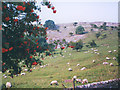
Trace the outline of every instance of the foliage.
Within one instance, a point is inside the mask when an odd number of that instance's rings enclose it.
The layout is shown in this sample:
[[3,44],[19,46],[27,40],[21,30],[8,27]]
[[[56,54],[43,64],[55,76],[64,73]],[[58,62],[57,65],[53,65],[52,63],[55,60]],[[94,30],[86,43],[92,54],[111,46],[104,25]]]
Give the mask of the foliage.
[[107,34],[104,32],[98,32],[94,35],[96,35],[96,38],[103,39],[107,37]]
[[84,27],[80,26],[79,25],[76,29],[76,34],[83,34],[83,31],[85,31]]
[[71,36],[73,36],[73,33],[71,32],[68,34]]
[[94,28],[98,28],[98,26],[94,24],[91,24],[91,27]]
[[91,41],[87,43],[91,46],[89,47],[96,47],[97,45],[94,40]]
[[73,26],[75,26],[79,23],[77,22],[75,22],[74,21]]
[[[46,35],[46,28],[42,27],[43,26],[39,27],[34,25],[33,24],[34,21],[38,23],[40,23],[39,20],[39,16],[33,10],[40,11],[40,7],[38,6],[36,6],[35,2],[3,2],[2,5],[2,29],[3,27],[2,34],[2,65],[2,72],[5,72],[6,70],[10,70],[11,74],[12,77],[14,73],[15,74],[16,74],[21,72],[21,67],[20,62],[23,61],[24,61],[26,66],[30,69],[32,67],[32,63],[36,61],[36,62],[38,61],[39,62],[41,60],[35,59],[35,57],[37,54],[37,52],[40,53],[44,52],[48,47],[48,45],[46,41],[47,36]],[[50,4],[46,1],[47,2],[43,2],[43,4],[48,5]]]
[[56,30],[57,28],[53,20],[48,20],[46,21],[45,22],[44,27],[48,27],[47,28],[52,30]]

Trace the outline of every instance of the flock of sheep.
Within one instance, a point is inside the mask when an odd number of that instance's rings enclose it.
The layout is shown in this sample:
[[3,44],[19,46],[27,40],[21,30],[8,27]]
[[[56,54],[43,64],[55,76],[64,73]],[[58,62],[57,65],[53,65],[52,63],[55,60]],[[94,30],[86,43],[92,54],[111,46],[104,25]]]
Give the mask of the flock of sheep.
[[[101,81],[103,82],[98,82],[86,85],[87,86],[83,85],[79,86],[80,88],[87,87],[89,88],[91,85],[97,85],[103,83],[101,84],[111,82],[109,81]],[[72,77],[75,79],[76,83],[80,83],[85,84],[83,83],[88,83],[88,80],[87,79],[83,79],[83,80],[77,78],[77,76]],[[58,85],[58,84],[57,80],[53,80],[55,81],[51,81],[50,85],[54,85],[52,84]],[[12,86],[10,82],[7,82],[6,84],[6,88],[10,88]],[[99,54],[101,54],[97,52],[100,50],[96,49],[94,50],[92,47],[91,50],[95,51],[92,53]],[[29,70],[27,69],[22,70],[24,71],[24,72],[20,74],[22,77],[22,75],[26,75],[26,73],[25,72]],[[50,64],[48,64],[40,66],[40,68],[43,68],[49,65]],[[108,62],[103,62],[103,65],[105,65],[109,64]],[[86,68],[87,67],[83,67],[79,70],[85,70]],[[110,58],[108,57],[106,57],[106,60],[110,60]],[[70,71],[73,71],[72,68],[67,69]],[[4,78],[8,78],[7,77],[4,73],[3,77],[4,75]],[[111,63],[110,62],[110,66],[113,66],[113,63]],[[116,60],[116,57],[113,57],[113,60]],[[97,61],[95,60],[91,61],[94,63]],[[118,50],[113,50],[113,52],[116,52]],[[112,53],[112,51],[108,51],[108,53]],[[67,64],[69,65],[71,63],[68,62]],[[80,64],[75,65],[78,66],[80,66]],[[19,76],[20,75],[18,74],[15,76]],[[89,51],[88,52],[84,52],[84,53],[88,53]],[[71,53],[68,54],[71,55]],[[35,69],[35,67],[32,68]],[[9,72],[9,71],[8,70],[8,72]]]

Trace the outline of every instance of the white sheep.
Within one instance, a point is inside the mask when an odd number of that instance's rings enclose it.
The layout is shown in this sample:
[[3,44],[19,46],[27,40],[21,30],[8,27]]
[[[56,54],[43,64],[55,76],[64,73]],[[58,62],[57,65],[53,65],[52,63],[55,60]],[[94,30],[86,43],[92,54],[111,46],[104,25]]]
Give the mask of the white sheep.
[[97,49],[93,51],[95,52],[99,51],[97,50]]
[[106,60],[110,60],[110,58],[108,57],[106,57]]
[[7,82],[6,84],[6,88],[10,88],[12,86],[10,82]]
[[28,71],[28,69],[24,69],[24,71]]
[[70,68],[67,70],[72,71],[72,69]]
[[57,86],[58,84],[59,83],[55,80],[51,82],[50,85],[56,84]]
[[112,51],[107,51],[110,53],[112,53]]
[[114,50],[115,53],[117,50]]
[[81,83],[83,81],[80,79],[76,79],[76,83]]
[[80,64],[77,64],[78,67]]
[[35,67],[32,68],[35,69]]
[[71,63],[68,62],[67,64],[69,65]]
[[26,75],[26,73],[21,73],[21,77],[23,75]]
[[4,76],[4,78],[7,78],[7,76]]
[[42,68],[43,68],[43,66],[39,66]]
[[82,82],[82,84],[87,83],[88,83],[88,80],[87,79],[83,79]]
[[116,60],[116,57],[113,57],[113,60]]
[[107,62],[103,62],[104,65],[110,64]]
[[82,69],[81,67],[81,70],[85,70],[86,68],[87,67],[83,67]]
[[68,54],[71,55],[71,54],[72,53]]
[[78,76],[73,76],[74,79],[78,78],[76,77]]
[[94,50],[92,47],[91,50]]
[[93,60],[93,63],[95,63],[95,60]]
[[113,66],[113,63],[110,63],[110,66]]
[[64,57],[63,55],[62,57]]

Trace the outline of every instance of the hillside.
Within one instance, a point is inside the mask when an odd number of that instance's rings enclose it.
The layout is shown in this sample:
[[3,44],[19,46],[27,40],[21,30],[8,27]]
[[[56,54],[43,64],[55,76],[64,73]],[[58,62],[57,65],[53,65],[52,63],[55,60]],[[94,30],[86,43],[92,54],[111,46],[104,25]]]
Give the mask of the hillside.
[[[108,30],[106,31],[105,31],[107,35],[107,38],[100,40],[96,39],[95,34],[95,32],[90,33],[92,32],[86,34],[87,38],[82,39],[86,42],[86,43],[94,39],[96,42],[98,47],[92,49],[92,48],[83,47],[81,52],[78,52],[70,48],[66,49],[63,50],[63,56],[60,56],[60,54],[55,54],[53,58],[52,56],[45,57],[44,52],[43,54],[45,58],[44,59],[43,61],[45,66],[42,67],[38,65],[37,66],[33,66],[33,72],[24,72],[27,74],[23,76],[20,76],[20,75],[11,79],[11,78],[8,77],[3,79],[2,81],[4,85],[8,81],[12,83],[14,89],[15,88],[63,88],[62,85],[63,83],[67,88],[72,86],[71,78],[72,80],[73,76],[76,76],[80,79],[88,79],[88,83],[89,83],[106,80],[118,78],[118,65],[117,60],[112,60],[114,59],[112,58],[117,56],[118,44],[117,30]],[[57,80],[59,84],[60,85],[50,85],[50,82],[54,80]],[[67,29],[65,34],[65,31],[64,34],[67,35],[67,30],[70,31],[71,31],[75,28],[69,24],[71,29]],[[58,35],[56,31],[54,31],[54,33],[51,31],[55,36],[52,37],[57,38]],[[103,65],[103,62],[108,62],[109,64],[107,65]],[[59,53],[60,51],[60,49],[56,49],[56,51],[54,52]],[[86,67],[86,70],[81,70],[82,67]],[[60,34],[60,37],[64,37],[62,31],[62,34]],[[110,60],[106,60],[106,56],[110,58]],[[72,68],[73,71],[68,71],[69,68]],[[110,66],[110,62],[111,64],[112,62],[114,66]],[[76,86],[81,85],[81,83],[77,84],[76,85]],[[98,50],[96,54],[94,50]],[[95,63],[91,62],[95,59]],[[109,51],[113,51],[111,53],[107,52]],[[63,27],[60,28],[61,32]],[[78,67],[77,64],[80,64]],[[23,68],[23,69],[24,70],[26,67]],[[7,72],[6,75],[8,75]],[[53,35],[49,36],[50,37]],[[40,57],[35,57],[38,58]]]

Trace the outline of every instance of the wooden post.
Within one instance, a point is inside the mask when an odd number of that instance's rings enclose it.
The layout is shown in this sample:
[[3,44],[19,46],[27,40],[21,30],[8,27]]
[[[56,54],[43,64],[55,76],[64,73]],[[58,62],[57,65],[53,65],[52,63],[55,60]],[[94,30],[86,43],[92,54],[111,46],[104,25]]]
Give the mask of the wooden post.
[[73,90],[75,90],[75,78],[72,78],[73,86]]

